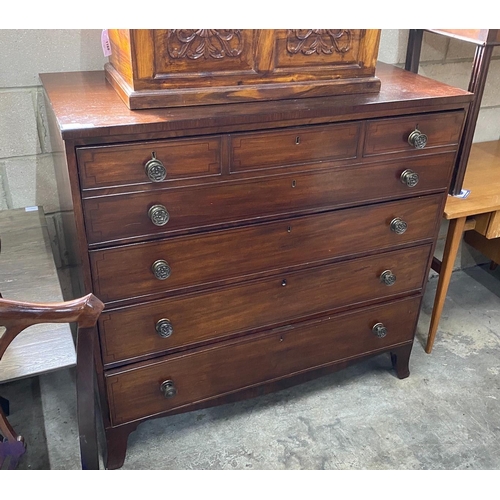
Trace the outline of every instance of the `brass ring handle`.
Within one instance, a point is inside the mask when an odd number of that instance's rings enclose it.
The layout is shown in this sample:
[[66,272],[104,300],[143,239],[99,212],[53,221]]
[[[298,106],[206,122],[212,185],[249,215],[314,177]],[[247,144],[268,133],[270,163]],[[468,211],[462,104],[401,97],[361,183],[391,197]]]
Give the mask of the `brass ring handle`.
[[410,169],[407,169],[402,172],[400,179],[402,183],[409,187],[414,187],[418,184],[419,178],[418,174]]
[[391,221],[390,225],[390,229],[395,233],[400,235],[401,234],[405,233],[408,227],[408,225],[405,221],[398,217],[396,217]]
[[164,260],[158,260],[153,263],[152,268],[151,268],[154,275],[158,280],[165,280],[169,277],[171,273],[171,269],[167,262]]
[[153,182],[160,182],[165,180],[167,173],[166,169],[162,162],[156,158],[155,153],[153,153],[151,159],[145,163],[145,172],[148,178]]
[[412,146],[417,149],[421,149],[425,148],[428,139],[427,135],[424,134],[417,129],[419,128],[414,128],[416,129],[412,132],[411,132],[408,138],[408,143]]
[[380,281],[386,285],[387,286],[393,286],[396,281],[396,275],[393,274],[391,270],[385,270],[380,276]]
[[160,337],[165,338],[166,338],[170,337],[173,333],[173,326],[169,319],[161,319],[156,323],[155,327],[156,331]]
[[175,386],[174,382],[171,380],[166,380],[160,385],[160,390],[166,399],[173,398],[177,393],[177,389]]
[[157,226],[163,226],[168,223],[170,217],[168,212],[166,208],[162,205],[153,205],[148,211],[148,215],[151,221]]
[[372,327],[372,331],[374,335],[375,335],[379,338],[382,338],[386,336],[387,334],[387,329],[381,322],[377,323]]

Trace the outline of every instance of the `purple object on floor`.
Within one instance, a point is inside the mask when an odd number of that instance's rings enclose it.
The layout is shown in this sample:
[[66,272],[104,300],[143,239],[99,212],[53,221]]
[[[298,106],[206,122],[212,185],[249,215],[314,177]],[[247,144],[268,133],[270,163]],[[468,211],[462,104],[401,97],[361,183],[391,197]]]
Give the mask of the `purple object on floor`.
[[25,452],[26,450],[24,442],[21,437],[21,440],[11,441],[7,440],[0,442],[0,470],[12,470],[16,468],[19,462],[21,457]]

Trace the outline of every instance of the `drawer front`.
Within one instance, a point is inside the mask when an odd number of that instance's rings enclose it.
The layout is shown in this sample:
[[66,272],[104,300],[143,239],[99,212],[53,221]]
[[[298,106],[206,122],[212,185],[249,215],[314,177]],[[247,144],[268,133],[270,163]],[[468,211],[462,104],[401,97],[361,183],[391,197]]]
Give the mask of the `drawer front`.
[[[455,154],[444,154],[411,161],[406,160],[352,168],[342,168],[314,173],[279,176],[249,181],[221,183],[194,187],[175,188],[160,191],[88,198],[84,200],[84,213],[89,244],[109,243],[125,239],[140,239],[204,228],[215,228],[243,222],[247,222],[297,213],[306,213],[362,203],[410,196],[434,190],[446,190]],[[401,181],[402,173],[409,168],[419,174],[417,186],[409,187]],[[152,214],[161,205],[163,225],[157,226],[151,221]]]
[[408,142],[409,135],[416,129],[427,136],[427,143],[424,150],[442,146],[456,146],[459,140],[465,113],[461,112],[438,113],[419,115],[409,117],[381,119],[369,121],[367,125],[363,157],[391,153],[415,151],[415,147]]
[[[364,252],[386,249],[413,242],[432,239],[436,233],[442,208],[443,195],[439,194],[395,202],[330,212],[311,216],[291,218],[276,222],[191,236],[171,238],[162,241],[122,246],[90,252],[92,274],[95,294],[105,302],[169,292],[189,287],[219,283],[224,280],[255,276],[261,273],[301,265],[324,261]],[[167,279],[158,279],[153,272],[154,263],[163,260],[171,271]],[[404,233],[398,234],[391,229],[391,222],[395,219],[402,219],[408,226]]]
[[382,300],[402,294],[421,290],[429,261],[431,245],[417,247],[294,272],[285,273],[261,280],[198,294],[189,295],[147,303],[101,314],[99,322],[103,360],[105,364],[133,358],[214,339],[218,339],[242,332],[279,326],[355,304],[373,300]]
[[231,171],[236,172],[294,165],[302,163],[331,160],[352,159],[356,157],[359,134],[361,126],[359,122],[346,124],[323,126],[315,126],[278,131],[253,133],[231,136]]
[[475,222],[474,230],[489,239],[500,238],[500,211],[497,210],[493,212],[480,214],[474,216]]
[[166,182],[176,180],[221,175],[220,137],[202,138],[166,141],[135,144],[77,148],[77,154],[81,185],[83,189],[132,184]]
[[[415,297],[372,308],[353,311],[349,313],[260,334],[235,341],[218,344],[209,348],[163,358],[154,362],[108,372],[106,376],[112,426],[186,406],[192,403],[207,400],[272,380],[276,380],[314,368],[325,366],[343,360],[375,352],[412,340],[421,297]],[[164,381],[173,381],[177,392],[175,396],[166,399],[160,388]],[[387,330],[386,337],[379,338],[371,331],[376,323],[383,323]]]

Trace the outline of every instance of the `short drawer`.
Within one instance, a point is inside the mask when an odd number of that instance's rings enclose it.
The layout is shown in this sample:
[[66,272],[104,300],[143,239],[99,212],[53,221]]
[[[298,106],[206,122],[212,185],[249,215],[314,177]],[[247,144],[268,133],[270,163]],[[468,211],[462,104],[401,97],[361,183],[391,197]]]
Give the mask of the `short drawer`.
[[[420,302],[420,296],[375,307],[351,312],[279,329],[230,342],[220,343],[208,348],[165,357],[154,362],[139,364],[106,372],[106,380],[112,425],[116,425],[169,411],[267,382],[280,379],[348,359],[379,352],[412,340]],[[374,333],[373,326],[381,322],[386,329],[386,335],[380,338]],[[163,382],[171,381],[170,397],[166,397],[161,389]]]
[[415,146],[409,143],[410,134],[416,130],[427,136],[427,141],[424,150],[431,150],[436,147],[447,146],[456,147],[460,137],[464,116],[463,111],[415,115],[408,117],[389,118],[369,121],[367,124],[363,156],[371,156],[383,154],[416,151]]
[[383,300],[400,294],[420,291],[425,278],[430,255],[431,245],[426,245],[294,272],[284,272],[272,277],[202,293],[185,295],[102,313],[99,320],[102,356],[105,364],[126,360],[183,346],[187,346],[209,340],[219,339],[243,332],[285,325],[298,320],[373,300]]
[[85,189],[132,184],[169,182],[169,181],[203,177],[216,176],[221,174],[220,136],[201,138],[118,145],[77,148],[77,155],[81,187]]
[[[241,223],[282,217],[288,215],[309,213],[364,203],[412,196],[435,190],[446,191],[454,158],[454,153],[411,159],[359,167],[339,168],[312,173],[293,174],[274,176],[237,182],[224,182],[202,186],[175,188],[145,192],[87,198],[83,200],[86,230],[89,244],[94,245],[129,240],[137,241],[162,235],[191,232],[205,228],[215,229]],[[401,180],[407,170],[418,173],[418,184],[409,186]]]
[[230,169],[234,172],[281,167],[305,163],[332,160],[352,159],[356,157],[358,141],[361,126],[359,122],[345,124],[288,129],[284,130],[241,134],[231,136],[231,160]]
[[[410,243],[434,238],[439,224],[444,194],[437,194],[395,202],[323,213],[312,216],[289,218],[282,221],[196,235],[171,238],[161,241],[115,247],[90,252],[94,292],[100,299],[107,303],[132,297],[139,297],[168,292],[201,285],[213,285],[229,279],[238,280],[295,266],[302,266],[352,255],[392,248]],[[154,264],[162,261],[163,269],[167,271],[168,277],[154,275]],[[402,234],[396,233],[394,219],[403,221],[407,228]]]

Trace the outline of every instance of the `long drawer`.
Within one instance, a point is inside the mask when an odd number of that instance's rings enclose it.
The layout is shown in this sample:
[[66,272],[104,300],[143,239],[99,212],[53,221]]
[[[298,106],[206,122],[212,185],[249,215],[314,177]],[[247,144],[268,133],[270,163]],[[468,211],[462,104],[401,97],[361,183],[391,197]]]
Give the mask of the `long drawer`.
[[[412,340],[421,297],[415,297],[372,308],[360,310],[279,329],[234,341],[216,344],[208,348],[165,357],[153,362],[134,365],[120,369],[111,370],[106,373],[106,382],[109,399],[112,426],[175,409],[269,381],[285,378],[309,369],[325,366],[343,360],[377,352]],[[386,329],[386,335],[378,338],[372,327],[381,322]],[[161,390],[162,384],[168,397]]]
[[189,346],[203,341],[219,339],[242,332],[273,327],[355,304],[372,300],[383,300],[399,294],[421,291],[431,248],[431,244],[299,271],[284,273],[260,280],[197,294],[190,294],[106,312],[100,315],[99,326],[103,359],[105,364],[134,358],[183,346]]
[[[83,200],[86,230],[89,245],[102,244],[124,239],[133,239],[137,240],[182,232],[221,227],[243,222],[248,222],[291,214],[303,213],[410,196],[436,190],[446,190],[454,158],[453,152],[416,159],[306,173],[282,175],[242,181],[224,182],[188,187],[156,190],[152,192],[144,192],[92,197]],[[410,187],[402,179],[402,174],[409,169],[419,176],[418,183]]]
[[[296,266],[302,266],[355,254],[391,248],[413,242],[432,239],[437,229],[443,194],[408,199],[403,201],[329,212],[312,216],[291,218],[275,222],[191,236],[183,236],[156,242],[128,245],[90,252],[92,274],[95,294],[107,303],[132,297],[139,297],[174,291],[185,288],[219,283],[224,280],[248,278],[263,273]],[[404,222],[408,228],[401,234],[395,232],[394,220]]]

